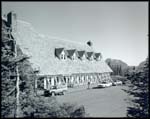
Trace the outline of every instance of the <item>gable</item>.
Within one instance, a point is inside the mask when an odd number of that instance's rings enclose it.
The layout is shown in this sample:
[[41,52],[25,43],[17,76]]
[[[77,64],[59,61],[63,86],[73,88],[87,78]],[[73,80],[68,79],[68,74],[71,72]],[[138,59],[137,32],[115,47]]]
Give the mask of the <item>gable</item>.
[[64,50],[64,48],[55,48],[55,56],[59,57]]
[[102,57],[101,54],[102,53],[95,53],[94,59],[95,58],[96,59],[100,59]]
[[92,58],[93,57],[94,59],[94,52],[87,52],[87,58]]
[[78,53],[76,49],[71,49],[73,50],[67,50],[68,54],[68,57],[78,56]]

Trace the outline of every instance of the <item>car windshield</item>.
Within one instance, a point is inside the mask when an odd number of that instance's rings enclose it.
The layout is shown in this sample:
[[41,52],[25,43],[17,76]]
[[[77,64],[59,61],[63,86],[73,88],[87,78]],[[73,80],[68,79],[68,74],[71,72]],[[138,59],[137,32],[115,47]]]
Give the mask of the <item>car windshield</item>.
[[108,82],[103,82],[101,83],[106,84]]

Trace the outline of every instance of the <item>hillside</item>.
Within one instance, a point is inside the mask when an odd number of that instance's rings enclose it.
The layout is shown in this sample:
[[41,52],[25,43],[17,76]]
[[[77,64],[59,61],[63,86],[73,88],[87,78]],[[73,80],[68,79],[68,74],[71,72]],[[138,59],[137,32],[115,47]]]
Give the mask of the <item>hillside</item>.
[[120,66],[124,69],[128,68],[128,66],[125,62],[121,61],[122,60],[108,58],[108,59],[105,60],[106,62],[112,66],[118,65],[122,65]]
[[125,62],[121,61],[122,60],[108,58],[108,59],[105,60],[105,61],[110,67],[113,71],[113,73],[111,74],[116,75],[120,75],[124,76],[124,74],[129,67]]
[[146,61],[141,62],[138,66],[138,70],[140,68],[143,68],[145,65]]
[[120,61],[122,60],[108,58],[108,59],[105,60],[106,63],[110,66],[113,71],[112,75],[113,74],[116,75],[120,74],[118,75],[124,75],[124,73],[130,70],[130,71],[133,70],[138,70],[143,68],[145,63],[146,63],[146,61],[142,61],[138,66],[130,66],[125,63],[126,62]]

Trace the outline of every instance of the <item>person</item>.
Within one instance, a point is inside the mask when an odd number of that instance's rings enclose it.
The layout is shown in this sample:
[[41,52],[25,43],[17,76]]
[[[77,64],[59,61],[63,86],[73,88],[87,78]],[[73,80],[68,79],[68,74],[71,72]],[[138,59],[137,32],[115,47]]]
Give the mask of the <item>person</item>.
[[90,89],[90,81],[88,81],[88,89]]

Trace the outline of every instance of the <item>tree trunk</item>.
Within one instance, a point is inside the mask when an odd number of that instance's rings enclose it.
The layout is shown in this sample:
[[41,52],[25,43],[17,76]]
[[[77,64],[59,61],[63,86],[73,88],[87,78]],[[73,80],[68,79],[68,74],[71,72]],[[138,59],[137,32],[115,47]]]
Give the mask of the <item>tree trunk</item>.
[[[20,80],[18,68],[17,64],[18,65],[17,63],[16,66],[16,76],[17,74],[16,81],[16,110],[15,117],[18,118],[16,117],[21,117],[21,113],[19,112],[21,112],[20,107],[20,103],[19,99],[20,95],[20,87],[19,89]],[[14,48],[15,54],[14,52],[16,58],[18,54],[17,53],[17,47],[15,39],[15,35],[13,35],[14,37],[14,44],[15,48],[14,46],[15,50]]]
[[18,66],[16,66],[16,71],[17,75],[16,84],[17,93],[16,94],[16,117],[20,117],[20,106],[19,95],[20,95],[19,82],[20,82],[18,70]]
[[35,82],[34,91],[37,96],[37,78],[35,78]]

